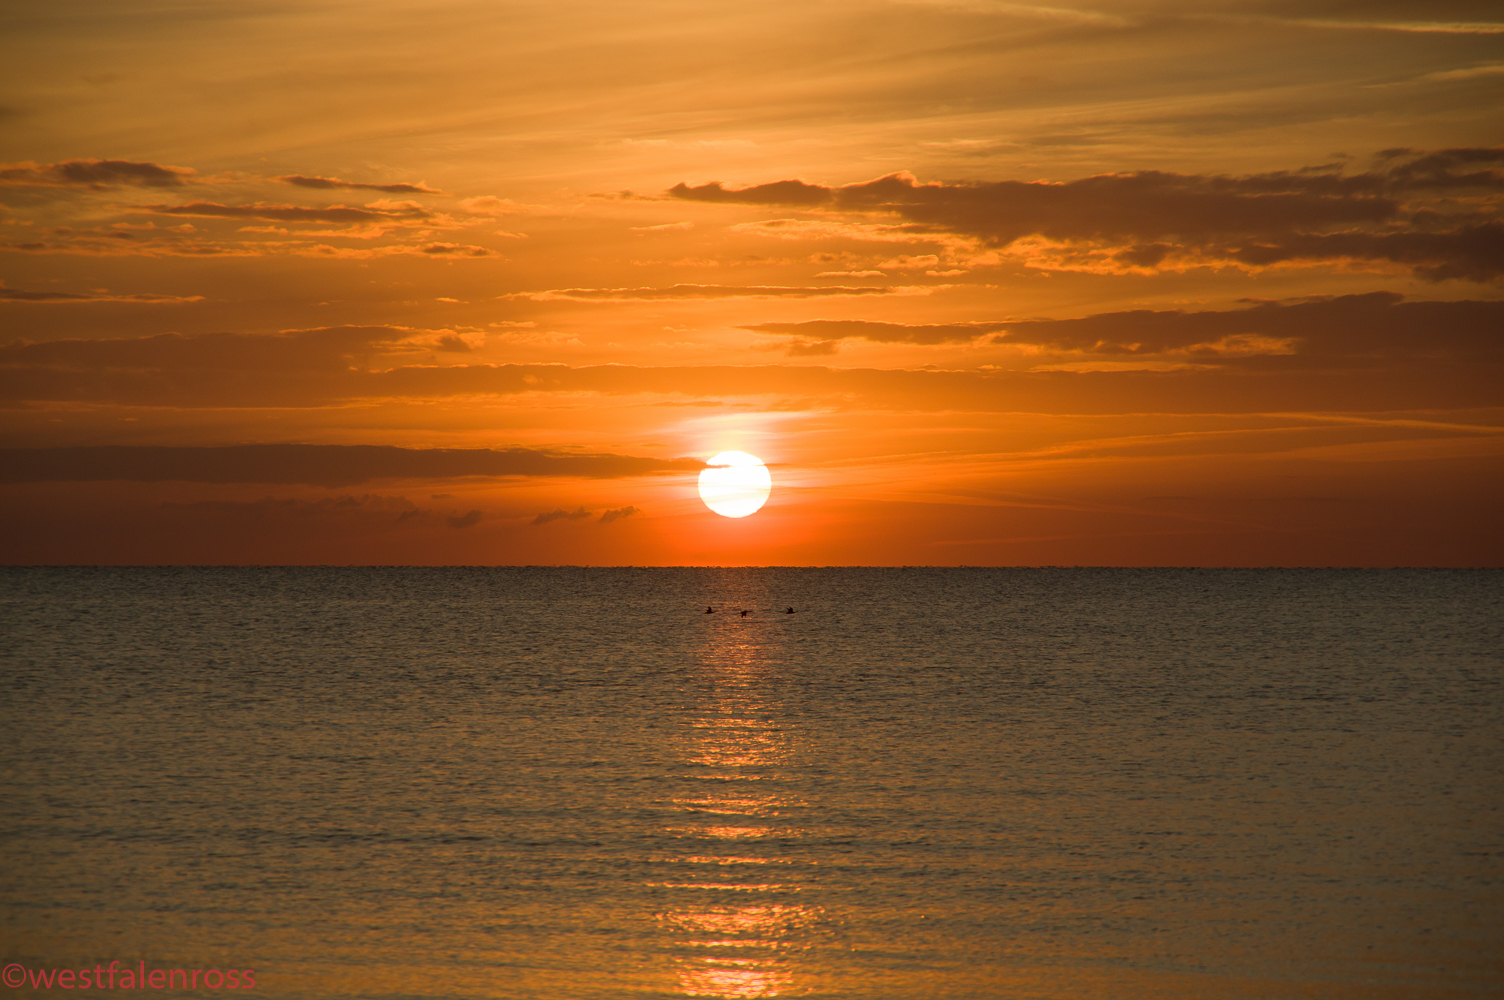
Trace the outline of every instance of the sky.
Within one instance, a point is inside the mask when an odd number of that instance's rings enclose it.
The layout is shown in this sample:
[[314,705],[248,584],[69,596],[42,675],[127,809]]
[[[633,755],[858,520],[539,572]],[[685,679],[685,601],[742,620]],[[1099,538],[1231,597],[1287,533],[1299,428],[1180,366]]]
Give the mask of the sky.
[[[8,524],[0,559],[10,564],[1504,566],[1500,506],[1504,433],[1504,17],[1484,2],[1101,2],[1055,6],[973,0],[765,0],[759,3],[454,0],[84,0],[0,7],[0,514]],[[705,460],[730,449],[764,459],[774,490],[756,515],[726,519],[704,507],[695,484]]]

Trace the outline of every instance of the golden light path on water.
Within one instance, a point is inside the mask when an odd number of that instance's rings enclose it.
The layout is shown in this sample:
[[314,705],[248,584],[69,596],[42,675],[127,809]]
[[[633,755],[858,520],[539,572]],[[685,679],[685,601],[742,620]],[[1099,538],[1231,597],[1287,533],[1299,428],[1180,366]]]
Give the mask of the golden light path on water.
[[749,844],[798,837],[807,832],[789,826],[787,811],[801,803],[784,789],[789,776],[784,770],[792,751],[790,734],[778,726],[757,692],[760,647],[750,642],[734,640],[708,648],[705,667],[716,672],[718,700],[692,722],[684,759],[706,791],[672,800],[684,817],[665,832],[699,842],[711,851],[679,859],[703,867],[704,877],[664,886],[689,898],[657,916],[677,944],[677,990],[683,996],[735,1000],[777,997],[797,992],[792,957],[802,949],[801,940],[823,916],[821,908],[801,904],[794,864],[749,848]]
[[11,864],[0,879],[1,963],[91,970],[121,959],[161,969],[250,968],[270,996],[460,1000],[857,1000],[1445,1000],[1497,994],[1501,908],[1490,857],[1497,844],[1497,575],[1443,571],[687,569],[110,568],[15,569],[0,582],[15,631],[0,766],[32,791],[0,800]]

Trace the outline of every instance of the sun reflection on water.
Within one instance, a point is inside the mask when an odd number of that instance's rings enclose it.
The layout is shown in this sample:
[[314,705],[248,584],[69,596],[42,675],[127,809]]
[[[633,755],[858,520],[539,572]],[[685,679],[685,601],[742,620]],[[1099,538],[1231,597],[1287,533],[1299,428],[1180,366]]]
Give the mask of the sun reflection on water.
[[797,932],[809,927],[821,916],[818,907],[775,904],[708,908],[670,912],[662,917],[680,937],[683,944],[697,952],[681,957],[677,965],[680,992],[688,996],[736,998],[745,997],[771,997],[789,994],[794,981],[788,953],[798,950]]
[[790,976],[784,971],[755,966],[752,960],[723,960],[707,959],[704,964],[682,969],[679,981],[681,992],[688,996],[730,998],[775,997],[780,995],[790,983]]
[[762,681],[769,666],[764,645],[777,640],[752,622],[717,623],[704,652],[704,666],[715,674],[717,698],[689,728],[681,758],[687,770],[682,776],[703,785],[703,790],[670,799],[677,819],[665,825],[665,832],[695,843],[692,849],[674,861],[694,868],[680,871],[689,877],[657,885],[683,894],[683,902],[657,915],[675,944],[673,962],[679,995],[727,1000],[798,995],[794,958],[804,949],[809,930],[823,917],[820,908],[791,902],[800,889],[798,866],[782,858],[759,856],[760,845],[805,833],[789,823],[790,813],[804,804],[794,791],[794,774],[790,767],[795,735],[779,719],[778,705],[769,701]]
[[686,967],[681,970],[679,981],[680,990],[685,996],[729,998],[777,997],[785,991],[791,980],[788,973],[780,969],[771,969],[751,959],[705,959],[702,964]]

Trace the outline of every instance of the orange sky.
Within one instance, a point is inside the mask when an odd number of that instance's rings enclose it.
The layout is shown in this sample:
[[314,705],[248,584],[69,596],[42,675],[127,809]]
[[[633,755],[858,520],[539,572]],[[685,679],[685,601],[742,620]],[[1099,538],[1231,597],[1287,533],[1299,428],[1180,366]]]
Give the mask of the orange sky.
[[[755,5],[691,2],[124,3],[115,0],[11,11],[0,61],[0,355],[2,559],[11,563],[1286,565],[1501,565],[1504,293],[1504,23],[1485,2],[1106,2],[1063,7],[970,0],[769,0]],[[768,506],[743,521],[718,517],[696,498],[696,463],[730,448],[761,455],[775,479]]]

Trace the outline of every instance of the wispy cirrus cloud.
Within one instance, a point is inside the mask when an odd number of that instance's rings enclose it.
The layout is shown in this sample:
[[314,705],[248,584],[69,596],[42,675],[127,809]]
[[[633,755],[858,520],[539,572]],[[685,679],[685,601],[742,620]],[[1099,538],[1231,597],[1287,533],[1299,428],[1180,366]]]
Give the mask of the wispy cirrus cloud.
[[1225,15],[1210,14],[1202,16],[1209,19],[1247,23],[1276,24],[1297,27],[1335,30],[1396,32],[1418,34],[1493,35],[1504,33],[1504,23],[1488,21],[1438,21],[1410,20],[1406,21],[1352,20],[1333,18],[1296,18],[1250,15]]

